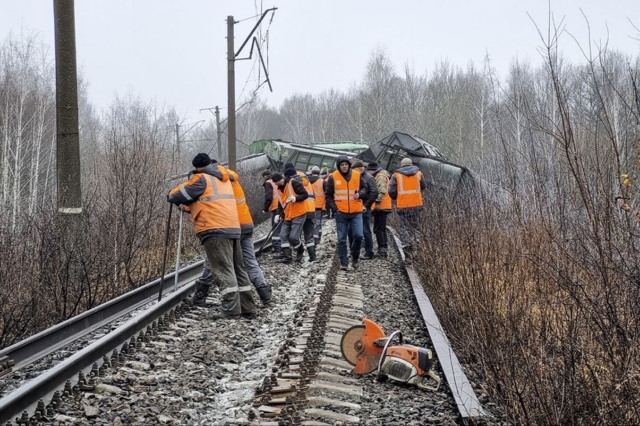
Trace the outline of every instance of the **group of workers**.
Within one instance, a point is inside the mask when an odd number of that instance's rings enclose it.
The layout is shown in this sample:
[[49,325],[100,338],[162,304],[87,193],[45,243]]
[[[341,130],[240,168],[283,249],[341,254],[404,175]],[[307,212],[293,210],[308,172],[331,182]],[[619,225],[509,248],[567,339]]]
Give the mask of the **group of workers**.
[[[376,238],[379,257],[387,258],[387,216],[392,210],[392,200],[395,200],[401,226],[409,237],[418,226],[423,203],[422,192],[426,186],[423,175],[408,157],[401,160],[400,167],[392,174],[372,162],[367,165],[356,159],[352,163],[347,156],[339,156],[336,161],[337,169],[331,173],[314,166],[309,177],[286,162],[283,173],[263,171],[264,201],[263,213],[271,213],[272,247],[278,262],[286,264],[303,261],[305,248],[310,262],[316,261],[316,247],[322,240],[322,216],[335,217],[338,241],[337,250],[342,270],[348,270],[350,253],[352,269],[358,269],[361,249],[364,242],[364,259],[374,259],[373,234]],[[222,166],[206,154],[200,153],[193,160],[192,178],[170,190],[167,201],[181,206],[182,210],[190,213],[197,236],[204,247],[207,256],[202,277],[197,282],[193,303],[203,304],[213,283],[217,284],[222,299],[221,318],[245,317],[252,318],[256,315],[256,306],[251,293],[253,284],[264,305],[271,301],[271,286],[267,283],[255,257],[252,238],[253,222],[237,173]]]

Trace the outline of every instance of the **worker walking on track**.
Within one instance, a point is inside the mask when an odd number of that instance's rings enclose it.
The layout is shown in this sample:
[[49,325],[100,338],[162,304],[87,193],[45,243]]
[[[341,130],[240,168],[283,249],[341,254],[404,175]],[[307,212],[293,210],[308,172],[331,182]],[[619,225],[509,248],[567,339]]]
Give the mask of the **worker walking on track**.
[[411,158],[408,157],[401,160],[401,167],[394,172],[390,180],[388,192],[392,200],[396,200],[396,206],[404,239],[408,244],[404,247],[405,251],[411,252],[413,248],[412,244],[416,234],[419,232],[420,221],[423,208],[423,202],[422,191],[427,187],[422,174],[417,166],[413,165]]
[[[271,172],[267,170],[262,172],[264,192],[264,202],[263,213],[271,213],[271,226],[275,227],[275,218],[281,214],[282,202],[277,186],[273,181]],[[281,243],[279,233],[274,233],[271,239],[273,252],[276,254],[281,254]]]
[[318,166],[314,166],[311,171],[311,175],[309,180],[313,188],[314,194],[315,209],[314,218],[314,225],[313,234],[314,242],[316,246],[320,243],[322,235],[322,217],[326,208],[326,199],[325,195],[326,189],[326,181],[320,178],[320,170]]
[[388,256],[387,245],[387,216],[392,210],[392,200],[388,193],[388,189],[390,180],[390,176],[388,172],[374,162],[370,162],[367,167],[367,172],[374,177],[377,187],[378,193],[376,201],[372,207],[373,227],[373,232],[376,237],[378,248],[378,256],[385,258]]
[[[296,172],[293,168],[289,168],[284,171],[284,176],[279,175],[277,182],[275,174],[273,178],[281,193],[281,196],[285,203],[283,211],[284,216],[280,234],[283,257],[277,262],[287,264],[292,262],[292,252],[294,249],[299,253],[300,248],[304,249],[302,245],[301,236],[305,222],[308,208],[306,202],[308,194],[300,178],[296,176]],[[278,217],[276,221],[281,220]],[[301,256],[298,257],[302,260]]]
[[[235,318],[241,315],[250,318],[255,317],[256,308],[251,291],[251,283],[244,266],[240,239],[241,235],[240,223],[233,188],[228,174],[220,170],[217,163],[211,160],[207,154],[200,153],[191,161],[195,169],[193,177],[188,181],[173,188],[167,198],[169,202],[179,205],[186,205],[190,207],[192,221],[198,238],[204,247],[222,298],[221,318]],[[209,287],[196,289],[195,299],[206,299]]]
[[375,179],[365,171],[364,162],[357,160],[353,163],[352,168],[360,173],[364,180],[367,186],[368,196],[363,202],[363,232],[365,253],[362,259],[373,259],[375,256],[373,249],[373,236],[371,228],[372,207],[378,195],[377,185]]
[[366,183],[358,171],[352,170],[348,157],[340,155],[336,160],[338,169],[329,175],[326,191],[326,199],[327,207],[335,213],[338,241],[337,249],[340,260],[342,270],[347,270],[348,266],[347,235],[350,227],[353,238],[351,246],[352,268],[357,269],[359,262],[359,258],[363,237],[362,213],[363,209],[363,200],[367,199],[368,193]]

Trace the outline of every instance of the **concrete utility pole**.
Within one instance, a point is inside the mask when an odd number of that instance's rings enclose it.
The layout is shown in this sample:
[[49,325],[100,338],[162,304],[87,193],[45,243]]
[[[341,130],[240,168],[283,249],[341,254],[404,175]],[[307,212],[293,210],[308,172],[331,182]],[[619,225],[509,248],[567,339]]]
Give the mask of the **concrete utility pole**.
[[56,80],[56,115],[57,175],[57,190],[58,212],[62,214],[80,215],[82,212],[81,172],[79,140],[77,83],[74,0],[54,0],[55,44]]
[[218,161],[222,163],[222,155],[221,140],[221,136],[222,132],[220,126],[220,111],[218,106],[216,106],[215,109],[216,125],[217,139]]
[[235,22],[233,16],[227,16],[227,50],[228,72],[228,121],[227,125],[228,143],[228,167],[232,170],[237,171],[236,162],[237,162],[236,147],[236,131],[235,108],[235,62],[234,39],[234,26]]
[[[241,59],[236,59],[262,21],[270,11],[274,13],[277,8],[270,8],[265,11],[255,25],[237,52],[234,52],[234,16],[227,16],[227,50],[228,72],[228,122],[227,126],[228,132],[228,162],[229,168],[235,171],[237,163],[236,146],[236,124],[235,115],[236,111],[235,104],[235,61]],[[271,89],[271,84],[268,78],[268,74],[260,52],[259,44],[254,36],[252,47],[256,44],[260,57],[262,66],[267,76],[267,80]],[[251,55],[249,58],[242,59],[250,59]]]

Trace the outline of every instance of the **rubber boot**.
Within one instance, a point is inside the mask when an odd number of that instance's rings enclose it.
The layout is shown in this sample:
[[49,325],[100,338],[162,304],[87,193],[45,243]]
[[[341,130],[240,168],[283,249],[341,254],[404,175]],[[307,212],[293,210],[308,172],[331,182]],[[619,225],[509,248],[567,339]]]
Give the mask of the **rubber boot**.
[[309,258],[309,262],[312,262],[316,261],[316,247],[314,246],[310,246],[312,247],[308,247]]
[[292,262],[292,249],[289,247],[284,247],[286,248],[282,248],[282,258],[276,261],[279,263],[288,264]]
[[263,305],[265,305],[271,302],[272,292],[272,290],[270,286],[266,286],[264,287],[256,288],[256,290],[260,298]]
[[298,246],[296,253],[296,259],[295,259],[298,263],[302,262],[304,254],[304,247],[301,243],[300,246]]
[[209,289],[212,285],[206,284],[199,280],[197,280],[196,283],[194,295],[192,296],[191,300],[194,305],[201,306],[206,306],[206,299],[208,295]]

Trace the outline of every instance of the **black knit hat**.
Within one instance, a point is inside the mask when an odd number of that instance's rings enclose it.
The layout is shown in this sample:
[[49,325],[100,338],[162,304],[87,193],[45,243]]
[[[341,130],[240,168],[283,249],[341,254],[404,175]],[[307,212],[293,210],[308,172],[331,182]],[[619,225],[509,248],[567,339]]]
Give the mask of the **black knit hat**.
[[274,183],[279,181],[283,179],[283,175],[277,172],[271,174],[271,179]]
[[370,162],[367,166],[366,170],[377,170],[378,166],[379,165],[375,162]]
[[206,167],[206,166],[211,164],[212,161],[208,154],[204,153],[200,153],[196,155],[192,161],[192,165],[197,168],[201,168]]
[[291,163],[286,163],[285,162],[284,167],[285,170],[291,168],[291,169],[295,169],[293,164]]
[[296,170],[292,168],[286,168],[284,171],[284,176],[288,177],[296,175]]

